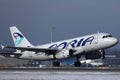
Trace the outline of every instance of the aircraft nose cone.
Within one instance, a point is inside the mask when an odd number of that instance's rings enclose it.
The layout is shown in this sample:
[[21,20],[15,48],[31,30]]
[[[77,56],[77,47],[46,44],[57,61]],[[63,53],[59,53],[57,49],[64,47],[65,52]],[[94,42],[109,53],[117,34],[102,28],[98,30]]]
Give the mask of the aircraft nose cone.
[[112,38],[111,41],[112,44],[115,45],[118,43],[118,39],[114,38]]

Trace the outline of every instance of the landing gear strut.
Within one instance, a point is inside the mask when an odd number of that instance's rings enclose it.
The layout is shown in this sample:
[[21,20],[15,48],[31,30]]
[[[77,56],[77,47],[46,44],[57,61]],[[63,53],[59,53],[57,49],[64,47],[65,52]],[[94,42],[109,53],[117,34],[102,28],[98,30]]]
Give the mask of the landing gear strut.
[[60,66],[60,62],[56,60],[56,57],[54,53],[53,56],[54,59],[53,64],[54,67],[59,67]]
[[105,50],[100,50],[102,60],[103,59],[105,59]]
[[75,67],[80,67],[81,65],[82,64],[78,61],[74,62],[74,64]]
[[76,67],[80,67],[81,65],[80,61],[79,60],[80,57],[77,57],[77,61],[75,62],[74,63],[75,68]]
[[105,51],[103,49],[102,58],[103,59],[105,59]]

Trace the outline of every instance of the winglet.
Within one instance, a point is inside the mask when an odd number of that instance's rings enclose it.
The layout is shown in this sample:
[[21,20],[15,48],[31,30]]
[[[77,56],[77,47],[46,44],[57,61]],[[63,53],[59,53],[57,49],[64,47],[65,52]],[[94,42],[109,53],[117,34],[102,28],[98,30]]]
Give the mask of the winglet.
[[5,47],[4,45],[1,45],[1,46],[2,51]]

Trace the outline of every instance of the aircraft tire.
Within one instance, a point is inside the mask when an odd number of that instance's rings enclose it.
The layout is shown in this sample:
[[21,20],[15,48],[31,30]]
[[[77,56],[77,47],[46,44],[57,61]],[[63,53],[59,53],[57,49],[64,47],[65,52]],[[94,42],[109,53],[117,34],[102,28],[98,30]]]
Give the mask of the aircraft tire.
[[60,66],[60,62],[58,61],[54,61],[53,64],[53,66],[58,67]]
[[78,61],[74,62],[74,64],[75,67],[80,67],[81,65],[82,64]]

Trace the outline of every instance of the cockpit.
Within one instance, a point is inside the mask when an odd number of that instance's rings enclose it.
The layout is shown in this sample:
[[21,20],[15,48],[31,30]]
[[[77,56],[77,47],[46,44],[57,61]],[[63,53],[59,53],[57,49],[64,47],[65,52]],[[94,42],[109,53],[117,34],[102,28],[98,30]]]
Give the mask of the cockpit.
[[104,35],[103,38],[113,37],[112,36],[112,35]]

